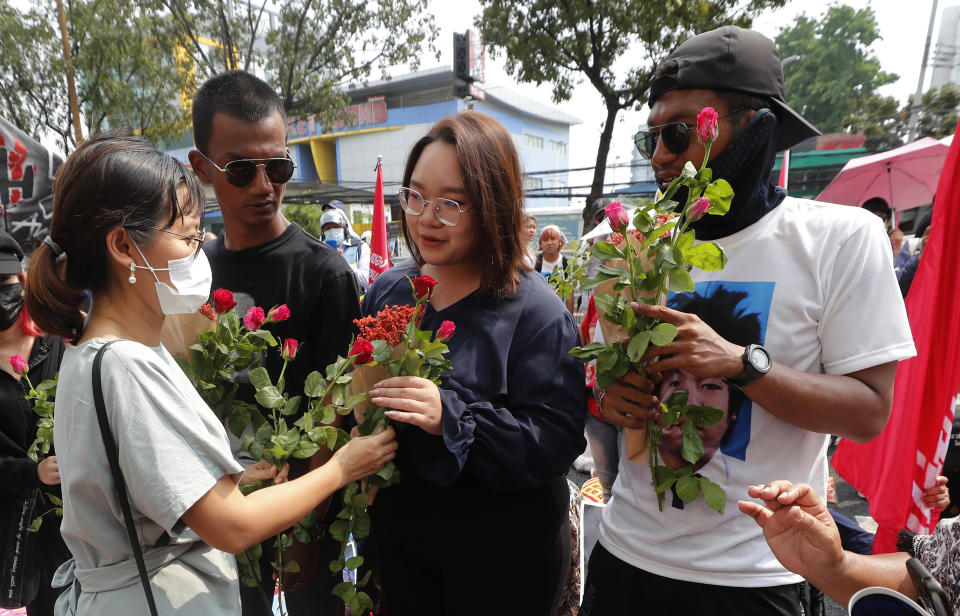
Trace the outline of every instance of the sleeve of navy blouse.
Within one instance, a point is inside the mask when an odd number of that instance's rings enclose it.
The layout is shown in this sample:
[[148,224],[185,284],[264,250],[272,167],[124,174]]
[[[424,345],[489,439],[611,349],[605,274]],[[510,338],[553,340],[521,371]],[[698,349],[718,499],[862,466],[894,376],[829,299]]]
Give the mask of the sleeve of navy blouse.
[[571,463],[584,449],[585,389],[583,364],[567,352],[579,343],[576,328],[569,314],[564,312],[549,321],[526,340],[514,340],[508,362],[506,400],[465,402],[462,390],[453,379],[446,379],[440,390],[444,410],[442,444],[438,437],[432,437],[433,443],[423,443],[431,454],[418,457],[418,469],[426,479],[440,485],[450,485],[465,471],[493,489],[514,490],[538,486],[566,473]]

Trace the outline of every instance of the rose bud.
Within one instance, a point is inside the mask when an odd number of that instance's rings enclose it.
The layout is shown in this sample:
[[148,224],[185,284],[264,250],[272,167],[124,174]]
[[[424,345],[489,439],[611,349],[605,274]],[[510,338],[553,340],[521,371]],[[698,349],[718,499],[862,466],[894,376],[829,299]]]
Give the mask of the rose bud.
[[701,219],[707,212],[711,203],[707,197],[700,197],[692,204],[688,212],[688,218],[691,222]]
[[628,218],[626,213],[620,202],[614,202],[605,207],[605,212],[609,220],[611,225],[614,230],[620,230],[628,225]]
[[13,369],[18,375],[22,375],[26,373],[28,369],[28,365],[25,359],[20,354],[16,354],[9,357],[9,361]]
[[446,320],[441,323],[437,333],[437,338],[442,341],[447,341],[453,334],[456,328],[454,322]]
[[363,338],[357,338],[350,349],[349,356],[354,357],[354,361],[355,365],[362,365],[372,361],[372,355],[374,348],[371,342]]
[[262,308],[254,306],[248,310],[243,320],[243,323],[246,329],[250,331],[255,331],[261,328],[266,318]]
[[220,289],[213,291],[213,303],[214,309],[217,314],[221,314],[230,310],[236,306],[233,293],[226,289]]
[[414,295],[417,300],[429,301],[433,289],[437,283],[432,277],[426,275],[422,275],[413,279],[412,282],[414,290]]
[[271,322],[278,322],[286,320],[290,318],[291,312],[286,304],[283,304],[270,310],[266,319]]
[[716,139],[718,135],[718,124],[719,114],[711,107],[704,107],[698,115],[697,120],[697,134],[700,141],[704,144],[713,143]]
[[282,351],[282,359],[294,359],[296,355],[298,348],[299,344],[297,340],[293,338],[288,338],[284,340]]

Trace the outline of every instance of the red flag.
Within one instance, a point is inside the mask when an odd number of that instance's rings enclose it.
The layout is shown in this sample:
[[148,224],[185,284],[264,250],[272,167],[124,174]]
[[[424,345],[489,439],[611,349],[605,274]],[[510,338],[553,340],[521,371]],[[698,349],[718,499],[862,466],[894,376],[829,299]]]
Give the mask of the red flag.
[[918,533],[930,533],[937,522],[940,513],[923,506],[921,499],[923,489],[932,485],[942,468],[951,432],[954,400],[960,385],[960,312],[956,309],[960,294],[960,243],[951,239],[960,225],[960,128],[959,124],[939,180],[929,239],[906,301],[906,307],[918,355],[901,363],[897,371],[893,407],[889,423],[879,437],[866,444],[856,444],[843,439],[832,460],[835,470],[869,499],[871,516],[879,523],[874,553],[895,552],[896,533],[903,527]]
[[387,236],[385,217],[385,205],[383,193],[382,162],[378,160],[377,173],[374,201],[374,209],[372,229],[369,282],[372,284],[378,276],[391,267],[389,247]]
[[788,149],[782,153],[781,167],[778,182],[778,186],[785,189],[788,189],[788,177],[790,161],[790,150]]

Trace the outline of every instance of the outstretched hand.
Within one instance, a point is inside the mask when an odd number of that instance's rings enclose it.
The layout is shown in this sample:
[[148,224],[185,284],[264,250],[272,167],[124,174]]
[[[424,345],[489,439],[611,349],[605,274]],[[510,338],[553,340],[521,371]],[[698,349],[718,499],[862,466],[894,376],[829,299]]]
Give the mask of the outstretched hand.
[[673,341],[663,346],[651,346],[641,359],[641,362],[651,362],[645,365],[649,374],[659,374],[672,370],[683,370],[698,378],[737,377],[743,370],[742,357],[745,349],[724,339],[696,315],[679,311],[663,306],[633,302],[630,306],[637,314],[672,324],[677,327],[677,336]]
[[774,554],[784,567],[806,578],[828,575],[842,566],[845,557],[841,544],[839,532],[828,510],[812,488],[806,484],[795,484],[782,480],[747,488],[749,496],[763,500],[763,504],[750,501],[738,501],[740,512],[752,516],[763,530],[764,537]]

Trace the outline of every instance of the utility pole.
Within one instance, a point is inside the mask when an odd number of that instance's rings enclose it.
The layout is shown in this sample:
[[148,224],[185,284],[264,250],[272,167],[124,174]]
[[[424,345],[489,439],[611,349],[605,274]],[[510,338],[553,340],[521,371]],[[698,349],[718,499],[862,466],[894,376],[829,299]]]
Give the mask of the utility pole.
[[928,61],[933,29],[938,5],[938,0],[933,0],[923,55],[919,78],[916,92],[913,98],[913,103],[911,107],[908,137],[908,143],[916,139],[918,134],[919,114],[921,108],[922,100],[923,87],[925,76],[925,72]]
[[66,67],[69,105],[75,134],[75,139],[78,146],[82,141],[82,130],[74,76],[74,72],[66,22],[66,18],[62,0],[56,0],[58,15],[58,20],[61,33],[64,56]]

